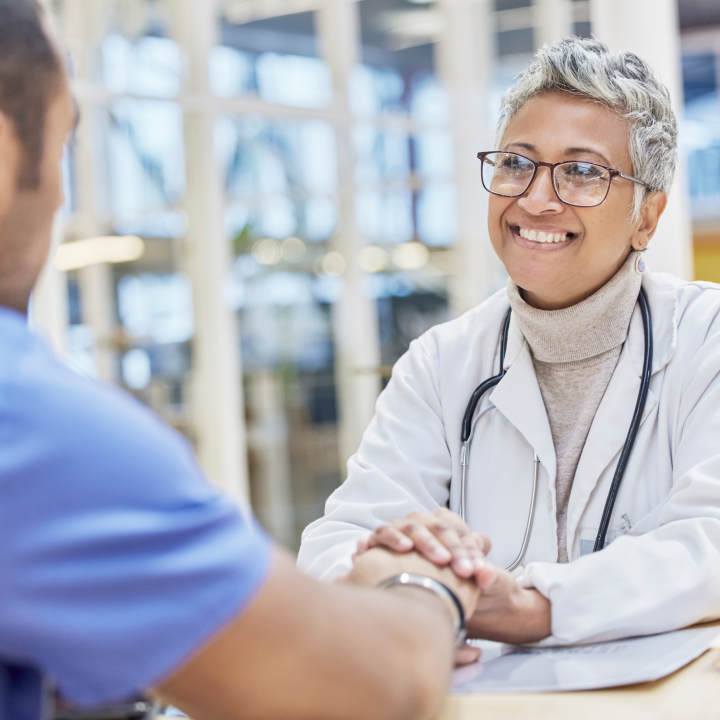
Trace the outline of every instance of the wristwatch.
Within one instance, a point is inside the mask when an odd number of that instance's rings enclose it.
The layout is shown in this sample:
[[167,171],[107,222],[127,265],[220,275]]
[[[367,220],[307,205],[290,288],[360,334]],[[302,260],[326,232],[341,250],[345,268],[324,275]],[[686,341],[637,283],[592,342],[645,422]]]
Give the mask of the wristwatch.
[[383,589],[400,586],[412,586],[419,587],[433,593],[442,600],[448,609],[453,620],[453,628],[455,636],[455,647],[461,646],[464,642],[466,637],[466,621],[463,606],[455,593],[448,587],[442,583],[427,576],[408,573],[404,573],[387,578],[380,582],[377,587]]

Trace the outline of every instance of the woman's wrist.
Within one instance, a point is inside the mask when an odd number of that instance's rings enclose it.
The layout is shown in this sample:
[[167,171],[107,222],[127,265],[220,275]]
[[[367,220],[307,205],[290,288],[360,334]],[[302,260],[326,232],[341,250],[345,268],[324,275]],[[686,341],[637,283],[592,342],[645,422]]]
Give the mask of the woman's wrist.
[[532,642],[541,640],[552,634],[552,617],[550,601],[537,590],[521,588],[521,598],[518,612],[518,616],[522,621],[522,629],[527,638],[524,642]]
[[550,635],[552,631],[551,622],[551,603],[535,589],[527,589],[517,586],[511,578],[505,591],[491,596],[480,596],[475,612],[468,620],[468,637],[492,640],[509,643],[525,643],[538,641]]

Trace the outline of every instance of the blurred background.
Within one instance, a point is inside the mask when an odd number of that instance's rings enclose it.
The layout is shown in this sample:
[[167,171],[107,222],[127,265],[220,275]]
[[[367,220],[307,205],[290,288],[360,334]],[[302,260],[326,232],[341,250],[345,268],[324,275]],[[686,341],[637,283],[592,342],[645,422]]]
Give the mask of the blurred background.
[[67,54],[82,120],[65,160],[66,203],[56,222],[56,246],[32,300],[32,321],[74,371],[122,386],[188,438],[210,478],[236,497],[247,496],[263,524],[277,540],[294,550],[304,527],[322,514],[326,497],[344,478],[346,461],[356,448],[394,363],[419,334],[466,311],[504,285],[506,277],[489,244],[477,151],[492,149],[499,96],[540,46],[569,34],[598,37],[615,49],[633,50],[650,62],[671,90],[681,122],[681,165],[668,212],[648,254],[652,269],[720,282],[720,0],[135,0],[47,0]]

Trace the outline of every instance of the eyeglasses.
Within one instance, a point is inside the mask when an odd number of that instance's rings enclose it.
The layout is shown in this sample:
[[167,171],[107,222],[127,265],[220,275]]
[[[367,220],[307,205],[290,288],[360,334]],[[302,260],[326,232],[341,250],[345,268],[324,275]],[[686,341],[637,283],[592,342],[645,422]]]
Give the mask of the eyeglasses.
[[639,179],[603,165],[584,161],[567,161],[553,164],[545,162],[538,162],[516,153],[510,152],[491,151],[478,153],[477,157],[482,161],[482,182],[486,190],[495,195],[506,197],[518,197],[524,194],[533,182],[539,167],[549,167],[551,174],[553,187],[559,200],[568,205],[579,207],[592,207],[600,205],[607,198],[612,180],[618,176],[649,188],[648,185]]

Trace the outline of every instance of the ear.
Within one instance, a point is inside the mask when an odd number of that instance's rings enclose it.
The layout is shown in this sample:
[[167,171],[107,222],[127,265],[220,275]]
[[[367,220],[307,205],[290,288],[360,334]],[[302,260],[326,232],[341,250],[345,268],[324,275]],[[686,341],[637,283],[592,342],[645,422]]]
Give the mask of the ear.
[[18,172],[21,155],[20,143],[16,133],[14,124],[5,113],[0,112],[0,218],[4,217],[16,193]]
[[639,251],[646,249],[649,243],[656,231],[659,220],[667,205],[668,198],[666,193],[661,191],[649,193],[642,205],[640,215],[640,220],[631,237],[631,244],[634,249]]

